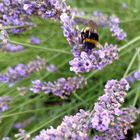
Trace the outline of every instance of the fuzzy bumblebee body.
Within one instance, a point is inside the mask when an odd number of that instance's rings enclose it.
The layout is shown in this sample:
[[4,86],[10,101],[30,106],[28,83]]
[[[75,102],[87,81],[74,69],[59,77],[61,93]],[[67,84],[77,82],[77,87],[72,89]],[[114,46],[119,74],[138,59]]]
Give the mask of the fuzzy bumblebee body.
[[99,36],[96,29],[97,27],[97,26],[94,22],[90,21],[89,22],[88,26],[83,29],[82,28],[81,35],[82,43],[88,48],[92,48],[90,49],[95,48],[101,48],[101,46],[99,42],[98,43],[99,39]]

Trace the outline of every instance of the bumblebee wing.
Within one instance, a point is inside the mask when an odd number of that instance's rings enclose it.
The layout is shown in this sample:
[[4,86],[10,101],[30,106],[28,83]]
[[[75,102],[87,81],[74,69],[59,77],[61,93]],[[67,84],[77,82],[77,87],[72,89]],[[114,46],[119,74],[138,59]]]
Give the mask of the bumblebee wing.
[[90,20],[88,24],[88,25],[94,32],[96,30],[97,32],[97,27],[98,27],[96,23],[94,21]]

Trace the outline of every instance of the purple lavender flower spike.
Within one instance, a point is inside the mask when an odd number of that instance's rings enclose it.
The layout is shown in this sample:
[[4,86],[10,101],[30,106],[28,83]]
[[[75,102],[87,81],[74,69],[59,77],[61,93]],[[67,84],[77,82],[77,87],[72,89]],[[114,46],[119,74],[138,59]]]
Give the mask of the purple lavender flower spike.
[[81,89],[85,87],[86,83],[86,79],[85,81],[84,77],[70,77],[66,79],[64,78],[60,78],[56,81],[52,83],[53,82],[44,82],[44,83],[39,80],[32,81],[33,86],[32,86],[31,90],[33,93],[37,93],[42,92],[47,93],[45,94],[51,93],[62,98],[66,98],[70,96],[72,93],[73,92],[77,90],[77,89]]
[[114,36],[120,41],[124,40],[126,37],[127,36],[125,32],[119,27],[119,22],[120,24],[119,18],[117,17],[110,16],[110,24],[109,22],[110,29],[111,33],[112,31],[113,36]]
[[130,84],[134,82],[135,80],[133,76],[134,75],[129,75],[131,76],[128,76],[125,78]]
[[50,140],[48,139],[57,140],[67,140],[65,139],[72,140],[88,140],[88,133],[87,135],[88,129],[88,122],[87,120],[90,114],[90,112],[86,111],[85,111],[81,109],[80,112],[73,116],[65,116],[61,124],[55,129],[52,127],[51,128],[46,130],[42,130],[39,135],[32,139],[35,140],[47,140],[45,139]]
[[55,65],[51,64],[47,66],[46,69],[48,72],[53,73],[57,71],[57,69]]
[[10,5],[11,1],[10,3],[10,0],[3,0],[3,1],[6,5]]
[[140,71],[137,71],[135,72],[133,77],[137,80],[140,81]]
[[[81,41],[81,34],[78,27],[76,25],[75,21],[73,20],[73,16],[74,16],[71,11],[68,15],[68,13],[62,13],[60,17],[61,22],[62,20],[64,35],[67,39],[72,48],[72,52],[74,56],[74,59],[69,62],[71,66],[70,69],[70,70],[76,72],[74,73],[88,72],[94,70],[100,70],[104,68],[107,64],[111,63],[116,59],[118,58],[118,52],[116,46],[105,44],[105,46],[98,50],[92,49],[87,48]],[[122,35],[122,33],[120,37],[121,39]],[[116,20],[115,22],[117,22]]]
[[113,60],[118,59],[118,52],[116,46],[111,45],[107,45],[107,43],[102,49],[98,50],[91,50],[93,51],[89,53],[82,51],[79,57],[78,54],[74,59],[69,62],[71,66],[70,69],[70,70],[76,72],[74,73],[88,72],[92,70],[100,70],[102,69],[107,65],[113,62]]
[[140,140],[140,135],[138,133],[135,138],[132,140]]
[[106,131],[104,132],[103,136],[103,140],[109,139],[114,140],[116,140],[125,139],[125,135],[126,135],[128,130],[132,128],[133,128],[133,123],[134,123],[136,119],[136,116],[139,112],[135,109],[137,108],[123,108],[122,111],[121,115],[118,117],[117,118],[115,122],[111,123],[111,127]]
[[[85,111],[81,109],[78,113],[73,116],[65,116],[62,122],[56,129],[52,127],[49,128],[51,129],[43,130],[41,131],[39,135],[32,139],[35,140],[50,140],[48,139],[56,140],[60,139],[61,140],[66,140],[64,139],[73,140],[89,140],[89,133],[88,133],[91,128],[89,118],[92,117],[90,112],[89,111]],[[125,135],[127,134],[127,131],[133,127],[132,122],[133,124],[136,119],[136,116],[138,112],[135,108],[125,108],[121,109],[121,111],[122,113],[111,123],[109,128],[98,136],[94,136],[92,140],[116,140],[125,139]]]
[[28,140],[30,137],[29,133],[28,135],[27,132],[25,130],[21,129],[19,129],[19,133],[15,134],[15,138],[26,140]]
[[2,25],[0,23],[0,50],[4,50],[3,49],[6,45],[8,41],[9,37],[7,32],[5,31],[7,30],[4,30]]
[[10,67],[7,72],[6,74],[1,74],[0,77],[0,82],[8,84],[10,86],[12,86],[18,81],[29,76],[29,75],[42,69],[46,69],[45,68],[47,64],[45,60],[39,57],[38,57],[34,60],[30,61],[27,65],[23,64],[18,64],[14,67]]
[[22,129],[26,127],[32,123],[34,119],[34,117],[29,117],[29,118],[21,122],[16,123],[14,126],[16,129]]
[[23,10],[25,10],[26,14],[31,15],[32,15],[32,14],[34,10],[34,5],[30,3],[24,3],[23,6]]
[[[25,26],[24,21],[21,21],[23,20],[16,18],[21,14],[23,14],[24,16],[25,13],[25,17],[29,18],[31,14],[36,14],[42,17],[53,18],[60,21],[62,23],[63,27],[62,26],[64,34],[72,48],[72,52],[74,56],[74,58],[71,62],[70,60],[71,70],[77,72],[75,73],[84,72],[88,72],[94,70],[100,70],[106,66],[107,64],[112,63],[113,60],[117,58],[118,57],[113,57],[113,59],[111,55],[111,59],[108,54],[105,55],[103,51],[107,50],[107,48],[104,48],[98,51],[99,50],[89,50],[81,41],[81,35],[80,31],[73,18],[75,14],[70,8],[70,7],[66,5],[65,1],[62,1],[60,2],[56,0],[49,0],[51,1],[46,1],[43,3],[39,3],[39,1],[36,5],[34,2],[27,2],[27,1],[14,4],[18,7],[21,7],[25,10],[22,11],[18,10],[14,11],[16,14],[10,16],[6,14],[3,18],[9,17],[9,21],[6,21],[10,24],[19,25]],[[125,36],[120,29],[119,31],[114,33],[118,33],[119,32],[118,38],[121,40]],[[83,56],[84,53],[91,57],[86,60],[83,57]],[[118,22],[115,20],[111,20],[111,23],[116,25]],[[96,13],[96,16],[100,17],[104,14],[100,13]],[[20,29],[13,29],[13,32],[21,32],[17,30],[22,30]],[[35,41],[35,44],[39,44],[39,41],[35,39],[33,42]],[[101,58],[102,61],[98,63],[98,62]],[[114,51],[117,50],[114,46]],[[107,55],[107,60],[105,59],[106,55]],[[24,15],[23,13],[23,11],[25,12]],[[107,51],[110,51],[110,47],[109,50]],[[113,45],[112,48],[113,50]],[[118,52],[113,52],[116,53]],[[97,58],[96,56],[97,54]]]
[[23,127],[21,123],[17,123],[13,126],[17,129],[19,129],[23,128]]
[[107,130],[100,134],[100,136],[95,136],[94,135],[93,140],[120,140],[125,139],[125,135],[126,135],[128,130],[134,127],[132,126],[134,125],[132,125],[136,119],[136,115],[138,114],[138,110],[137,112],[136,108],[125,108],[121,109],[121,111],[122,113],[115,119],[117,120],[113,120],[115,121],[111,123],[109,128]]
[[16,45],[9,43],[7,43],[5,49],[4,47],[3,51],[10,52],[20,52],[24,50],[24,47],[21,45]]
[[[32,139],[35,140],[42,140],[51,139],[56,140],[58,139],[63,140],[67,139],[72,140],[88,140],[90,139],[89,132],[91,129],[96,128],[97,131],[101,132],[99,136],[95,136],[94,135],[93,140],[116,140],[125,139],[125,135],[128,133],[126,132],[134,126],[132,125],[136,119],[136,115],[140,112],[135,108],[120,108],[124,100],[124,96],[126,95],[126,91],[130,88],[128,82],[124,79],[123,79],[119,81],[115,80],[109,80],[105,86],[105,94],[99,98],[99,102],[96,103],[93,111],[89,112],[89,111],[80,110],[80,112],[73,116],[65,116],[62,122],[56,129],[52,127],[51,128],[46,130],[42,130],[39,135]],[[67,81],[63,78],[59,79],[59,82]]]
[[129,83],[134,83],[136,81],[140,81],[140,70],[137,70],[137,71],[130,75],[125,78]]
[[35,37],[31,37],[30,39],[30,43],[36,45],[40,44],[41,42],[41,40],[39,38]]
[[105,86],[105,94],[99,98],[99,102],[95,103],[94,110],[95,112],[92,118],[91,119],[92,127],[99,131],[103,132],[106,131],[109,127],[110,123],[114,121],[115,117],[115,116],[119,116],[122,112],[121,113],[120,107],[124,100],[124,97],[126,94],[125,90],[126,92],[129,88],[129,85],[127,81],[124,79],[123,79],[119,81],[115,80],[109,80]]
[[40,80],[34,80],[36,81],[32,81],[33,86],[30,90],[34,93],[38,93],[41,92],[43,84],[42,84]]
[[2,75],[1,73],[0,78],[0,82],[4,83],[8,83],[9,81],[9,77],[6,75]]
[[[25,7],[23,5],[24,5],[23,1],[18,1],[4,0],[4,1],[0,3],[0,18],[2,22],[1,22],[3,26],[20,26],[20,28],[12,28],[8,31],[11,32],[14,34],[18,34],[24,31],[25,29],[26,31],[27,26],[29,27],[33,26],[32,25],[30,18],[30,15],[32,15],[27,12],[32,9],[26,6]],[[26,12],[24,11],[24,7],[25,8],[26,8]]]
[[10,98],[12,97],[6,96],[2,96],[4,97],[0,97],[0,112],[4,112],[4,111],[8,110],[10,104],[12,99]]
[[98,22],[99,26],[104,27],[107,25],[107,16],[101,12],[97,11],[94,11],[93,14],[95,22],[97,20],[99,23]]

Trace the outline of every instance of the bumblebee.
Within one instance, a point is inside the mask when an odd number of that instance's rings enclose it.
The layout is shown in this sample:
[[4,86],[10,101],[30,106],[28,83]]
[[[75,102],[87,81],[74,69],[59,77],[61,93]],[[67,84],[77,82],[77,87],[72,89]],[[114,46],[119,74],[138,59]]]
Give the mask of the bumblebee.
[[88,25],[86,26],[88,27],[83,28],[81,32],[81,40],[84,45],[88,48],[90,49],[95,48],[101,48],[102,47],[100,43],[99,42],[99,36],[97,32],[97,27],[96,23],[92,22],[94,21],[89,21]]

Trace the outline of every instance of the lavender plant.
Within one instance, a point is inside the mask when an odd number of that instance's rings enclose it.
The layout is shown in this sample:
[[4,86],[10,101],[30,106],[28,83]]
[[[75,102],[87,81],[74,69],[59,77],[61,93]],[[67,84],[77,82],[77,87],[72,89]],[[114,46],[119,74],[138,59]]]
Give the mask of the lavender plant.
[[99,132],[101,132],[100,136],[95,136],[94,135],[93,140],[98,140],[96,139],[103,140],[111,139],[113,140],[124,139],[126,134],[127,134],[127,131],[133,127],[133,124],[136,119],[136,115],[138,114],[138,110],[135,108],[120,108],[121,104],[124,100],[124,96],[126,95],[126,91],[129,89],[129,85],[127,81],[123,79],[119,81],[115,80],[109,80],[105,86],[105,93],[103,96],[99,97],[99,102],[95,103],[94,110],[90,112],[91,111],[88,111],[80,110],[80,112],[73,116],[65,116],[61,124],[55,129],[52,126],[51,128],[46,130],[42,130],[39,135],[32,139],[35,140],[43,140],[48,139],[46,140],[52,139],[56,140],[59,139],[63,140],[67,139],[72,140],[86,140],[90,138],[89,134],[89,130],[94,128]]
[[71,61],[70,62],[71,67],[70,70],[75,72],[77,73],[84,72],[88,72],[94,70],[99,70],[106,66],[106,65],[111,63],[116,59],[118,59],[118,52],[116,46],[110,45],[105,44],[105,46],[98,50],[94,49],[90,49],[88,48],[83,44],[82,43],[80,38],[81,34],[79,30],[78,31],[78,26],[77,29],[74,21],[73,18],[74,15],[69,15],[65,13],[63,13],[60,17],[61,20],[63,24],[64,35],[67,39],[72,48],[72,52],[74,56],[74,59]]
[[[127,0],[124,2],[119,1],[114,3],[112,0],[108,3],[104,1],[85,1],[45,0],[35,1],[37,0],[2,0],[0,3],[0,77],[0,123],[0,139],[5,140],[10,140],[14,139],[21,140],[87,140],[113,140],[130,139],[139,140],[140,127],[139,122],[139,104],[140,58],[139,40],[140,40],[138,23],[139,19],[139,1],[135,1],[131,4]],[[98,47],[89,47],[82,41],[81,31],[82,27],[86,25],[92,19],[99,27],[100,41],[96,43]],[[107,82],[104,88],[104,94],[101,95],[105,80]],[[33,61],[34,56],[42,56],[37,58]],[[116,80],[108,80],[111,79],[121,79],[120,81]],[[8,53],[11,52],[22,52],[23,53]],[[7,88],[7,84],[12,88]],[[79,89],[80,94],[76,94]],[[129,59],[133,55],[132,60]],[[56,96],[49,96],[51,94]],[[66,98],[68,100],[61,100]]]

